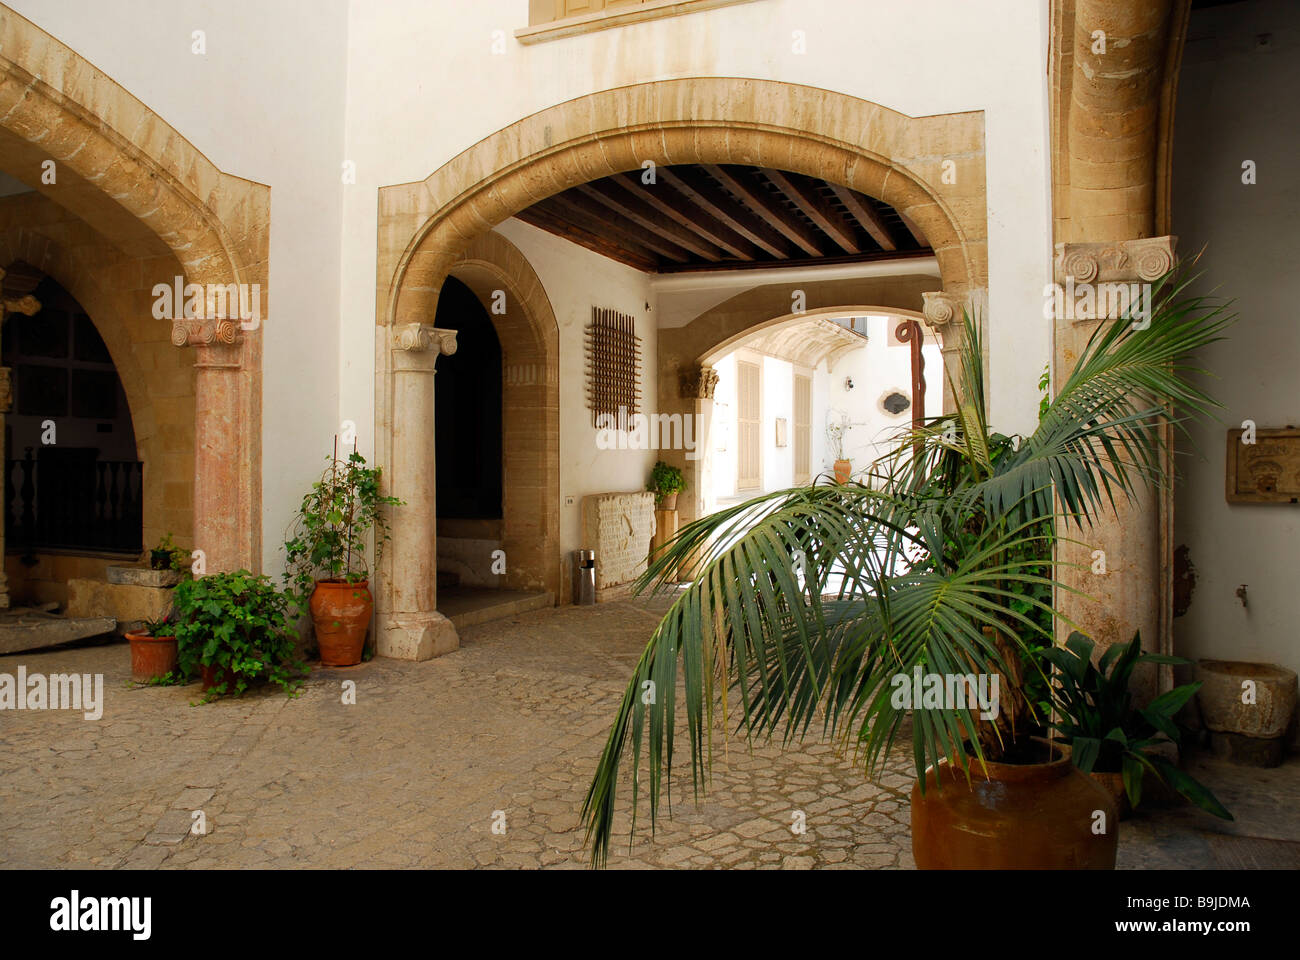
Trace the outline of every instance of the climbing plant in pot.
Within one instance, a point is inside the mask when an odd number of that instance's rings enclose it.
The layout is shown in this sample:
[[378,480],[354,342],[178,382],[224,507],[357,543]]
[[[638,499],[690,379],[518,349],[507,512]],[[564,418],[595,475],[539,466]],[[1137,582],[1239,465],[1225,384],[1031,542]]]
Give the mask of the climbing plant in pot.
[[303,498],[285,547],[287,563],[284,578],[294,591],[300,606],[309,609],[323,666],[346,666],[361,663],[373,607],[369,584],[368,549],[373,548],[373,562],[377,563],[390,536],[386,508],[403,504],[399,498],[381,494],[381,468],[367,466],[365,458],[354,450],[346,459],[339,459],[336,449],[320,479]]
[[[697,578],[678,595],[644,650],[626,689],[583,805],[593,862],[607,858],[625,755],[629,753],[634,809],[642,785],[641,764],[648,761],[650,816],[656,818],[677,742],[677,704],[684,703],[693,782],[699,791],[712,756],[712,729],[720,702],[724,728],[732,712],[750,735],[799,740],[815,722],[862,761],[868,774],[879,771],[898,736],[909,737],[917,776],[911,807],[914,858],[921,867],[1114,867],[1116,810],[1107,793],[1074,767],[1062,747],[1052,744],[1029,687],[1034,676],[1043,692],[1050,669],[1038,653],[1054,641],[1053,593],[1066,590],[1045,554],[1055,526],[1074,535],[1143,487],[1163,482],[1162,421],[1174,407],[1189,417],[1209,415],[1215,402],[1191,381],[1189,355],[1218,338],[1231,319],[1220,305],[1186,294],[1186,280],[1171,275],[1156,283],[1149,325],[1120,320],[1100,323],[1029,437],[1007,437],[987,425],[980,332],[968,316],[954,333],[964,336],[951,386],[957,410],[899,435],[895,446],[868,468],[871,483],[818,485],[766,494],[686,525],[654,561],[639,585],[650,588],[686,557],[698,556]],[[1096,810],[1106,813],[1106,830],[1094,833]]]
[[676,510],[678,494],[687,489],[682,470],[661,460],[655,463],[647,489],[655,495],[656,508],[666,510]]

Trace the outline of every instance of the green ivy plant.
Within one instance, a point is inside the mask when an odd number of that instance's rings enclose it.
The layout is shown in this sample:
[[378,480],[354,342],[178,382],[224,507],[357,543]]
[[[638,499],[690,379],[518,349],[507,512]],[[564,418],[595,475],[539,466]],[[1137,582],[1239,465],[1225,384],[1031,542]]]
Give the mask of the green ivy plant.
[[682,492],[687,488],[682,471],[678,468],[661,460],[656,462],[653,468],[647,490],[655,494],[656,505],[660,504],[668,496]]
[[298,606],[305,606],[317,580],[338,580],[356,582],[369,579],[371,564],[367,559],[367,549],[373,532],[373,563],[378,563],[390,535],[385,508],[404,504],[398,497],[381,495],[382,468],[368,467],[365,458],[354,450],[346,459],[328,456],[328,466],[303,499],[285,544],[286,562],[284,581],[295,592]]
[[292,695],[297,691],[307,667],[296,655],[297,634],[289,624],[290,595],[279,591],[268,577],[243,570],[214,574],[179,583],[173,593],[173,609],[177,620],[178,672],[188,680],[198,676],[205,665],[230,678],[209,689],[206,700],[233,693],[242,694],[252,683],[264,680],[274,683]]

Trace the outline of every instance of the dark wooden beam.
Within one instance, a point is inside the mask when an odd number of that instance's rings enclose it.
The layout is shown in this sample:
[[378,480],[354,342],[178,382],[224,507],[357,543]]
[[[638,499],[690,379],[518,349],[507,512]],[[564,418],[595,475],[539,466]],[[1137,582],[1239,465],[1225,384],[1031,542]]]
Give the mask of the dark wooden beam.
[[646,272],[659,272],[659,262],[652,254],[632,250],[611,241],[605,236],[597,235],[541,209],[539,205],[535,204],[515,214],[518,219],[563,239],[568,240],[596,253]]
[[792,255],[794,248],[777,232],[718,187],[695,166],[679,167],[658,167],[657,176],[742,237],[773,257],[785,259]]
[[760,253],[754,245],[728,228],[692,201],[690,197],[674,188],[668,177],[659,177],[656,169],[656,183],[644,184],[638,173],[627,173],[618,178],[621,183],[673,221],[700,236],[737,259],[752,260]]
[[768,224],[790,240],[810,256],[819,257],[824,255],[818,236],[764,189],[750,181],[748,177],[718,165],[705,165],[706,171],[746,204]]
[[605,206],[613,213],[626,218],[646,230],[690,251],[703,259],[715,262],[724,259],[724,254],[693,231],[682,227],[617,182],[607,178],[580,185],[574,189]]
[[881,216],[856,192],[839,184],[829,183],[829,185],[848,211],[883,250],[892,251],[898,248]]
[[876,251],[855,255],[846,255],[825,257],[814,260],[810,258],[751,262],[733,262],[722,264],[698,263],[674,264],[663,264],[659,272],[666,274],[718,271],[733,271],[794,268],[816,266],[827,266],[927,258],[934,257],[933,250],[921,249],[886,252]]
[[569,190],[541,202],[555,205],[558,216],[573,220],[590,231],[599,234],[609,234],[628,243],[644,248],[670,261],[683,263],[693,259],[691,252],[662,238],[654,232],[642,230],[624,218],[612,218],[605,206],[575,190]]
[[762,173],[828,236],[847,254],[858,254],[863,252],[857,241],[853,228],[812,185],[793,175],[774,169],[763,168]]

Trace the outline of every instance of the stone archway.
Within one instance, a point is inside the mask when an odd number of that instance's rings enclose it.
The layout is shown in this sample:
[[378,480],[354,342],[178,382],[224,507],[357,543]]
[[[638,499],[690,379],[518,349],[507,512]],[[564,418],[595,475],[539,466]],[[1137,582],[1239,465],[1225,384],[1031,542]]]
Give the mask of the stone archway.
[[[66,46],[9,9],[0,7],[0,167],[70,212],[125,254],[136,274],[130,287],[146,297],[155,283],[172,283],[175,275],[210,292],[234,284],[258,284],[263,291],[261,323],[265,323],[270,188],[222,172],[171,127],[121,87]],[[260,460],[261,452],[261,329],[246,329],[209,297],[197,316],[164,321],[160,339],[178,347],[192,347],[195,376],[193,529],[195,546],[204,551],[208,571],[261,566]],[[42,174],[52,169],[56,175],[50,184]]]
[[[545,590],[559,596],[561,577],[559,558],[559,433],[558,324],[542,283],[521,251],[502,236],[492,231],[474,240],[448,272],[469,287],[486,309],[501,342],[503,370],[503,517],[501,543],[506,559],[505,585],[512,590]],[[504,301],[495,294],[502,290]]]
[[433,533],[431,477],[420,466],[429,461],[416,424],[431,411],[433,366],[439,353],[454,352],[454,337],[431,326],[441,284],[470,242],[536,201],[582,183],[652,163],[727,163],[763,165],[832,181],[885,201],[915,224],[934,248],[944,292],[954,298],[966,299],[988,285],[983,113],[911,118],[873,103],[827,90],[772,81],[729,78],[694,78],[648,82],[599,92],[544,109],[480,141],[419,182],[380,189],[376,351],[376,456],[389,470],[391,492],[405,500],[392,547],[381,568],[377,604],[380,653],[422,659],[456,648],[455,629],[436,612],[435,574],[420,558]]

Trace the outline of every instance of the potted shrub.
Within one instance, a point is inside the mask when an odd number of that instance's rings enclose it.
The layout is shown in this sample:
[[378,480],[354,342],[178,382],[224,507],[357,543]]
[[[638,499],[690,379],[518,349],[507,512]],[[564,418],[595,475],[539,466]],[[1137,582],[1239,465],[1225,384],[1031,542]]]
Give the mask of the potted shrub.
[[157,681],[171,673],[177,666],[178,653],[176,627],[170,616],[159,620],[146,620],[140,630],[126,632],[130,647],[133,680],[141,682]]
[[179,572],[188,569],[190,561],[190,555],[184,550],[176,546],[172,538],[172,533],[168,532],[150,552],[150,568],[154,570],[170,570]]
[[656,509],[676,510],[678,493],[687,489],[682,470],[663,461],[656,461],[646,490],[655,494]]
[[291,597],[277,589],[268,577],[243,570],[209,575],[181,582],[173,592],[173,612],[177,621],[175,630],[178,650],[178,669],[185,678],[199,677],[208,700],[231,693],[243,693],[253,682],[270,681],[293,693],[305,668],[295,655],[296,634],[288,620]]
[[1103,784],[1118,803],[1122,818],[1140,802],[1144,777],[1149,774],[1207,812],[1224,819],[1234,819],[1213,793],[1166,758],[1150,749],[1162,743],[1182,744],[1188,732],[1174,717],[1202,686],[1199,682],[1176,687],[1156,697],[1144,707],[1135,706],[1129,687],[1132,674],[1138,664],[1187,664],[1191,661],[1176,657],[1142,652],[1139,634],[1128,644],[1113,644],[1093,663],[1094,642],[1079,632],[1072,633],[1063,648],[1047,648],[1041,655],[1057,668],[1052,678],[1055,704],[1061,716],[1051,726],[1066,738],[1074,765]]
[[[913,850],[918,866],[1114,867],[1116,832],[1092,833],[1094,809],[1118,816],[1110,797],[1047,739],[1046,718],[1033,700],[1031,677],[1044,689],[1056,619],[1052,590],[1063,591],[1050,562],[1051,527],[1084,529],[1122,497],[1164,480],[1161,429],[1171,407],[1185,417],[1206,416],[1216,404],[1189,380],[1188,354],[1214,342],[1232,318],[1204,298],[1179,298],[1184,283],[1167,277],[1156,283],[1148,325],[1126,318],[1100,323],[1029,437],[996,434],[987,425],[980,330],[968,315],[953,333],[963,339],[951,385],[957,411],[910,428],[867,471],[870,483],[819,485],[770,493],[687,524],[657,557],[638,583],[643,590],[661,582],[686,558],[696,559],[698,575],[678,596],[654,632],[628,684],[582,808],[594,863],[604,862],[615,818],[618,782],[625,755],[648,758],[652,820],[669,779],[678,702],[684,702],[696,789],[710,762],[715,703],[730,686],[740,689],[723,699],[749,732],[771,735],[780,725],[792,741],[816,723],[857,751],[869,773],[880,769],[900,732],[909,738],[918,778],[911,798]],[[684,696],[641,699],[642,689],[676,690],[679,668],[686,672]],[[968,677],[1000,695],[986,704],[960,681]],[[633,797],[640,787],[640,763],[631,763]]]
[[370,566],[367,560],[368,541],[373,539],[374,561],[378,562],[390,534],[385,508],[403,504],[400,499],[380,494],[381,469],[367,467],[365,458],[354,450],[345,461],[337,458],[337,448],[322,476],[303,499],[285,548],[287,559],[285,582],[291,584],[299,603],[310,611],[323,666],[350,666],[361,662],[374,603],[368,587]]
[[837,422],[833,422],[827,425],[827,438],[835,457],[833,468],[836,481],[841,484],[849,482],[852,466],[851,461],[844,456],[844,443],[845,435],[852,425],[848,421],[846,417]]

